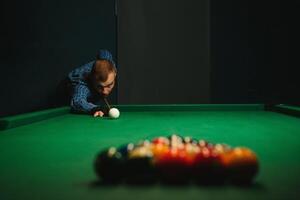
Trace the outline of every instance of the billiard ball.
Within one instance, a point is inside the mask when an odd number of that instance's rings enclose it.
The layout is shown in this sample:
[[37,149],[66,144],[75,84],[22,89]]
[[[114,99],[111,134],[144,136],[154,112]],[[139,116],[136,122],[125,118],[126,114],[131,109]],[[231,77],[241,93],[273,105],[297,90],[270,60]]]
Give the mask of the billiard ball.
[[127,166],[127,172],[126,179],[127,183],[140,184],[146,184],[153,183],[156,179],[155,172],[153,164],[153,154],[150,147],[148,146],[139,146],[130,151],[128,155]]
[[217,143],[218,144],[215,144],[213,148],[214,148],[214,152],[220,154],[222,154],[230,151],[231,149],[231,147],[229,145],[225,144],[221,144]]
[[199,142],[197,140],[191,137],[188,136],[183,138],[183,142],[186,144],[189,143],[196,144]]
[[139,147],[150,147],[151,143],[149,140],[142,140],[138,142],[136,146]]
[[120,113],[118,109],[116,108],[111,108],[109,111],[108,115],[110,116],[108,117],[114,118],[118,118],[120,115]]
[[168,137],[168,138],[170,142],[171,146],[172,144],[173,143],[183,143],[183,137],[176,134],[173,134]]
[[129,144],[122,145],[117,149],[121,154],[124,158],[127,158],[130,151],[131,152],[135,147],[136,146],[132,143],[127,143]]
[[195,157],[193,167],[193,177],[196,183],[203,184],[223,184],[225,181],[226,175],[224,167],[222,165],[220,158],[220,152],[216,151],[214,148],[206,147],[202,147]]
[[221,155],[221,161],[222,163],[226,168],[228,175],[228,179],[232,182],[238,184],[248,184],[252,182],[255,176],[258,172],[259,168],[258,160],[256,154],[248,148],[242,147],[238,147],[234,148],[230,151]]
[[152,143],[150,147],[153,155],[153,159],[154,159],[153,161],[154,163],[162,156],[167,152],[169,151],[169,146],[162,143]]
[[113,183],[121,181],[123,177],[123,170],[122,172],[124,161],[123,163],[123,158],[121,154],[117,150],[114,146],[104,150],[99,153],[96,157],[94,163],[94,170],[97,175],[101,181],[105,182],[109,182]]
[[130,158],[128,159],[131,159],[143,157],[152,157],[153,155],[151,150],[149,150],[151,149],[145,146],[140,146],[135,148],[129,153],[128,157]]
[[154,138],[152,141],[153,144],[158,144],[169,145],[170,143],[169,139],[166,137],[156,137],[158,138]]
[[176,149],[183,149],[184,147],[183,137],[182,137],[178,135],[172,134],[174,135],[169,136],[169,138],[170,144],[169,144],[171,148]]
[[192,171],[195,163],[195,159],[197,155],[198,155],[200,151],[200,146],[199,148],[196,144],[192,143],[188,143],[184,145],[184,149],[186,153],[185,160],[186,165],[187,169],[188,171],[189,169],[189,176],[193,175],[191,173],[191,169]]
[[205,140],[199,140],[198,143],[199,146],[202,147],[207,147],[209,144],[209,142]]
[[187,155],[185,150],[183,149],[179,149],[174,147],[170,147],[168,150],[163,152],[157,159],[155,163],[155,166],[157,170],[158,174],[159,177],[162,182],[170,184],[178,184],[187,183],[189,180],[189,172],[188,167],[187,169],[188,164],[186,161],[186,157]]

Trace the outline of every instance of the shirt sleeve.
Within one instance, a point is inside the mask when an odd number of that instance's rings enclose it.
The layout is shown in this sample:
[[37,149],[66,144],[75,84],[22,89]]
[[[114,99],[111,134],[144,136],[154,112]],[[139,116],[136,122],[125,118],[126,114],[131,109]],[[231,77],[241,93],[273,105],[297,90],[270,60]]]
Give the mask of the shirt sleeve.
[[75,86],[73,95],[71,101],[71,105],[72,111],[79,112],[90,113],[100,107],[96,105],[87,101],[88,97],[92,94],[91,93],[88,87],[88,86],[80,84],[79,84]]
[[85,79],[87,75],[91,72],[92,68],[93,65],[95,61],[92,61],[80,67],[75,69],[71,72],[68,75],[69,78],[73,85],[82,84],[82,85],[86,85]]

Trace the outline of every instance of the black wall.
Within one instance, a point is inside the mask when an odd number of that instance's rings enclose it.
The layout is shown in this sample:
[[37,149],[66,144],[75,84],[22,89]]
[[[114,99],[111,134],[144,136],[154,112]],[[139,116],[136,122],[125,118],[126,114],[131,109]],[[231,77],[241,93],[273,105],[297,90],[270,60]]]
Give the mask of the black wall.
[[[119,97],[120,103],[300,103],[298,68],[297,56],[293,56],[291,52],[298,52],[298,47],[289,46],[299,36],[294,36],[298,21],[297,2],[279,0],[269,1],[247,0],[230,0],[174,1],[168,0],[162,1],[122,0],[119,6],[119,44],[120,84]],[[184,74],[184,81],[179,79]]]
[[208,0],[182,0],[178,1],[164,0],[121,0],[119,3],[119,10],[118,17],[119,21],[118,40],[118,50],[120,70],[119,71],[119,103],[126,104],[153,104],[176,103],[208,103],[210,94],[209,42],[209,9]]
[[264,42],[264,30],[261,30],[259,24],[256,20],[256,15],[259,15],[258,10],[258,6],[252,5],[250,1],[243,1],[231,0],[227,1],[211,0],[210,9],[210,25],[210,42],[212,77],[212,101],[215,103],[244,103],[262,101],[260,94],[261,80],[262,73],[265,66],[263,56],[265,51]]
[[114,10],[114,1],[110,0],[74,1],[69,1],[49,0],[45,1],[35,0],[22,1],[10,0],[5,0],[1,2],[1,18],[0,53],[1,57],[0,62],[0,89],[1,93],[0,110],[0,116],[5,116],[52,107],[57,105],[56,94],[56,87],[69,71],[95,58],[97,50],[104,48],[108,49],[116,56],[116,20]]
[[283,103],[300,102],[299,93],[296,88],[300,86],[296,67],[296,63],[290,53],[296,50],[289,45],[297,37],[293,37],[291,29],[296,26],[298,19],[294,11],[297,3],[290,1],[277,0],[271,1],[246,1],[230,0],[226,1],[216,0],[211,0],[210,9],[211,24],[210,35],[210,39],[212,82],[212,102],[217,103],[255,103],[259,102],[268,103]]

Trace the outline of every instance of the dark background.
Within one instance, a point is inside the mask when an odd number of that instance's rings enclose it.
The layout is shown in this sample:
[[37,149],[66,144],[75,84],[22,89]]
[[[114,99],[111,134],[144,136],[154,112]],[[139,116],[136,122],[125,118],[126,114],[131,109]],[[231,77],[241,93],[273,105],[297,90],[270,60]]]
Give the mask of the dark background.
[[119,41],[118,46],[120,71],[119,84],[119,103],[126,104],[137,104],[192,103],[210,103],[210,77],[209,54],[209,0],[179,0],[175,1],[147,0],[131,0],[123,1],[121,0],[119,4],[119,11],[118,15],[119,27],[118,35]]
[[25,1],[9,0],[5,0],[1,2],[1,45],[0,49],[1,53],[0,65],[1,69],[0,74],[1,99],[0,104],[0,115],[3,116],[32,111],[53,107],[62,104],[57,99],[57,87],[67,74],[72,69],[94,59],[97,52],[101,47],[108,49],[115,55],[116,53],[116,21],[114,11],[114,2],[110,0],[69,1],[51,0],[31,0]]
[[297,72],[299,61],[291,53],[299,50],[291,45],[291,43],[297,43],[296,38],[294,34],[298,31],[296,25],[299,18],[296,9],[299,3],[294,3],[297,1],[283,1],[279,0],[269,1],[241,1],[231,0],[227,1],[211,0],[210,12],[211,28],[210,33],[211,37],[210,41],[212,81],[212,102],[216,103],[249,102],[278,103],[284,103],[299,104],[300,100],[299,89],[300,84]]
[[118,19],[115,15],[115,4],[113,0],[71,1],[46,0],[42,1],[30,0],[23,2],[12,0],[5,0],[0,2],[1,8],[0,87],[1,91],[0,116],[6,116],[53,107],[61,105],[57,97],[57,87],[70,70],[93,59],[97,51],[101,48],[109,49],[117,59],[119,74],[118,88],[110,99],[112,103],[128,104],[145,103],[283,103],[299,104],[300,100],[299,94],[298,61],[298,3],[292,1],[208,0],[188,0],[182,1],[160,0],[121,0],[118,6]]

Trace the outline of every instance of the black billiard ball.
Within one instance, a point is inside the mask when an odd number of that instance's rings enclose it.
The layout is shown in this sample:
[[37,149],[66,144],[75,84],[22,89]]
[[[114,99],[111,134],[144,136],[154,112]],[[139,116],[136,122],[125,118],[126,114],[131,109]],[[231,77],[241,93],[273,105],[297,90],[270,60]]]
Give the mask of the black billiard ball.
[[119,151],[123,157],[123,158],[127,158],[129,153],[135,148],[135,145],[132,143],[127,143],[129,144],[122,145],[117,149],[118,153]]
[[123,167],[124,163],[124,159],[120,152],[119,153],[115,147],[111,147],[109,148],[104,150],[99,153],[96,157],[94,163],[94,170],[97,175],[101,181],[106,182],[118,182],[122,180],[124,174],[122,170],[124,169]]
[[153,155],[152,150],[150,147],[146,146],[141,146],[134,148],[130,153],[129,151],[128,158],[126,164],[127,173],[126,174],[126,182],[135,184],[137,183],[142,184],[146,184],[155,182],[156,179],[154,166],[153,163]]

